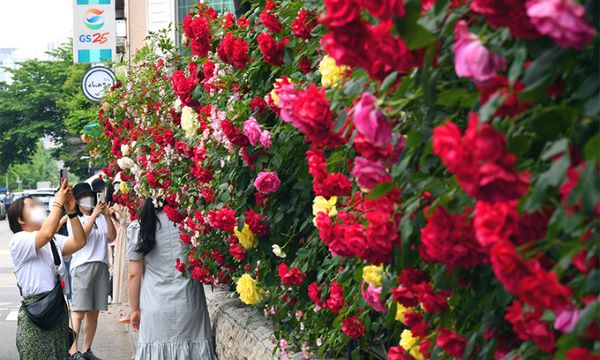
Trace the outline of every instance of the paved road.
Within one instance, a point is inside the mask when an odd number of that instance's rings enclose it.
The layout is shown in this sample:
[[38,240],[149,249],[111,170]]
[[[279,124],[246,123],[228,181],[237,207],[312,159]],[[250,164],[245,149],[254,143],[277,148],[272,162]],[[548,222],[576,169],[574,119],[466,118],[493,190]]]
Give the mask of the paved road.
[[13,267],[9,251],[10,239],[13,233],[9,230],[8,223],[5,219],[4,221],[0,221],[0,335],[0,360],[13,360],[18,359],[18,355],[15,344],[17,311],[20,304],[20,298],[13,272]]
[[[9,228],[8,221],[0,221],[0,360],[15,360],[19,358],[15,343],[16,336],[17,312],[20,305],[20,297],[13,272],[13,267],[9,252],[10,240],[12,233]],[[94,342],[93,349],[97,355],[105,360],[128,360],[132,358],[133,352],[132,342],[126,325],[120,324],[116,321],[123,315],[123,306],[111,305],[108,312],[101,312],[98,330]]]

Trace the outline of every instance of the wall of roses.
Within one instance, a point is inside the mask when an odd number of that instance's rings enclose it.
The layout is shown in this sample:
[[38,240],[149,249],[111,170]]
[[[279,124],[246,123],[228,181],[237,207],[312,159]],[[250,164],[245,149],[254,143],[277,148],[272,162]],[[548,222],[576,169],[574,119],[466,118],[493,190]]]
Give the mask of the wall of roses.
[[386,0],[254,1],[247,16],[219,15],[202,4],[181,23],[183,47],[176,47],[164,38],[153,42],[160,49],[146,49],[124,80],[113,88],[98,113],[105,132],[90,141],[108,177],[120,172],[132,190],[118,193],[115,199],[135,212],[147,197],[152,197],[181,231],[182,253],[174,267],[200,282],[230,287],[243,302],[258,309],[273,321],[281,358],[298,351],[305,356],[348,356],[354,358],[424,359],[445,358],[510,359],[599,359],[599,273],[598,243],[600,132],[598,1],[550,0]]

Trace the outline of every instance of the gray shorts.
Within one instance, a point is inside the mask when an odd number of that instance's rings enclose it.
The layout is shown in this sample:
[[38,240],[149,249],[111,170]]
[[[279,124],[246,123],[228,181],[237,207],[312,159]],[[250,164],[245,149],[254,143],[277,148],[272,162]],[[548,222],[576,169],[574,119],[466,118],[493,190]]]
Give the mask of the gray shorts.
[[78,311],[108,310],[109,276],[108,265],[102,262],[91,262],[82,264],[71,270],[72,284],[72,310]]

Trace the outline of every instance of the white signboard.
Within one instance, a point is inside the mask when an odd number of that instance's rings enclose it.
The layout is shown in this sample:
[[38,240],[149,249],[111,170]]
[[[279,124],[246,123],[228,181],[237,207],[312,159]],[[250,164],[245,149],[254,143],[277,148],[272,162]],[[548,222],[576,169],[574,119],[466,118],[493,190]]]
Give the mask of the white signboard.
[[74,16],[73,31],[73,54],[74,63],[94,63],[109,62],[113,60],[116,50],[116,29],[115,6],[115,0],[74,0],[74,5],[73,12]]
[[90,100],[96,102],[100,101],[104,97],[111,86],[115,84],[115,74],[108,68],[100,66],[96,66],[88,70],[84,75],[82,82],[82,89],[85,96]]

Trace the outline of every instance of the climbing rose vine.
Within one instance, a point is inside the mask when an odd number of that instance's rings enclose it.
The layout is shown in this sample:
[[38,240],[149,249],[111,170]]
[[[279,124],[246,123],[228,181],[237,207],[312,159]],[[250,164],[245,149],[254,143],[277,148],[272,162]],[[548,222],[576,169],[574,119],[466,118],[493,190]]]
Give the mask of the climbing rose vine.
[[132,210],[132,215],[149,196],[181,232],[181,254],[174,265],[181,273],[205,284],[227,287],[273,321],[282,359],[296,351],[304,356],[378,356],[393,359],[462,358],[493,359],[597,359],[599,346],[599,294],[598,220],[600,213],[599,158],[598,2],[566,0],[438,0],[324,0],[254,1],[247,15],[219,14],[201,2],[183,20],[179,47],[163,36],[154,40],[105,99],[97,118],[104,130],[88,144],[109,177],[119,172],[129,186],[114,198]]

